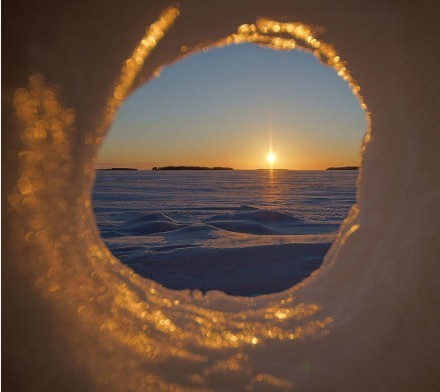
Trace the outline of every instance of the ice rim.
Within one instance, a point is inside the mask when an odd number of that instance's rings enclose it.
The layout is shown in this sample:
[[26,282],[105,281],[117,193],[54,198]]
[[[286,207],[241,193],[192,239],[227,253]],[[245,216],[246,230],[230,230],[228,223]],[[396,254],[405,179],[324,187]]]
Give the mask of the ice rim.
[[[169,7],[149,28],[129,59],[125,62],[96,130],[84,139],[79,147],[85,151],[78,160],[73,158],[78,148],[75,132],[75,110],[61,106],[55,88],[40,75],[30,76],[28,88],[20,88],[15,92],[14,103],[24,148],[20,153],[19,179],[14,191],[9,197],[10,206],[22,217],[25,224],[19,229],[31,252],[37,256],[30,261],[18,260],[19,269],[33,278],[35,290],[70,322],[64,334],[72,333],[77,337],[69,343],[71,359],[86,366],[99,387],[119,383],[121,364],[128,358],[148,364],[146,371],[144,366],[131,365],[124,368],[127,391],[142,385],[163,389],[176,386],[169,372],[177,363],[182,372],[192,376],[185,381],[190,388],[213,385],[218,382],[212,374],[236,371],[248,386],[257,383],[289,389],[295,385],[290,377],[281,378],[277,371],[265,373],[252,368],[250,363],[276,345],[315,340],[331,334],[332,328],[340,322],[331,310],[301,294],[301,290],[319,276],[322,280],[346,242],[359,231],[358,208],[355,204],[340,229],[337,240],[327,254],[321,267],[304,281],[283,292],[250,298],[232,297],[220,292],[208,292],[205,296],[198,292],[169,290],[150,280],[140,277],[111,254],[101,238],[95,223],[90,201],[94,176],[94,157],[120,106],[129,94],[137,87],[136,81],[149,55],[179,15],[178,7]],[[191,48],[182,46],[180,59],[196,52],[222,46],[248,42],[266,46],[278,50],[309,50],[325,64],[332,67],[347,83],[359,100],[361,107],[366,110],[358,85],[349,73],[347,64],[331,45],[319,40],[312,27],[299,23],[281,23],[260,18],[255,24],[242,24],[235,33],[213,43],[203,43]],[[112,347],[112,360],[99,361],[96,356],[97,347]],[[55,221],[70,222],[62,233],[51,225]],[[274,354],[268,354],[275,367],[286,361]],[[371,139],[367,130],[362,151]],[[72,192],[72,184],[82,184],[76,192]],[[75,246],[79,243],[83,244],[81,251]],[[369,130],[370,115],[366,113]],[[84,170],[78,170],[78,162]]]

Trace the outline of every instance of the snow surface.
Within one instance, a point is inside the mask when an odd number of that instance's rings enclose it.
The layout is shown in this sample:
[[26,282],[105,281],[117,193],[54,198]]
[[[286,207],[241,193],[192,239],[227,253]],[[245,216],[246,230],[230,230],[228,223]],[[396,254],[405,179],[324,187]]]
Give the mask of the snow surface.
[[357,172],[277,171],[225,171],[221,172],[201,171],[160,172],[156,171],[98,171],[93,196],[95,214],[102,236],[112,253],[140,275],[151,278],[169,288],[178,289],[221,290],[228,294],[251,296],[285,290],[302,280],[320,265],[325,254],[334,240],[340,224],[355,201]]

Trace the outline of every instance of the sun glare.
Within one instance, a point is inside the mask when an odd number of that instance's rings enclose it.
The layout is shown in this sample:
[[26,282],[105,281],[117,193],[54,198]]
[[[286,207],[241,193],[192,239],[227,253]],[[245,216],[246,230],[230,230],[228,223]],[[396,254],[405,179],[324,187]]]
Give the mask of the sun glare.
[[266,158],[270,166],[272,167],[276,160],[276,155],[271,151],[267,154]]

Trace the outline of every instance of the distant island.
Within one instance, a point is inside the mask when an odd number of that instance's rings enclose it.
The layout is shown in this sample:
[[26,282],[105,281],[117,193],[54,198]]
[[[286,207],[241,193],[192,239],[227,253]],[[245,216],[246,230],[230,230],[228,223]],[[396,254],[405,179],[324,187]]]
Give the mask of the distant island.
[[214,167],[194,166],[166,166],[162,167],[153,167],[152,170],[234,170],[233,168],[225,167]]
[[114,168],[98,169],[96,170],[119,170],[132,171],[136,171],[139,169],[133,168],[120,167],[116,167]]
[[332,170],[357,170],[360,168],[357,166],[347,166],[343,167],[330,167],[326,169],[327,171]]

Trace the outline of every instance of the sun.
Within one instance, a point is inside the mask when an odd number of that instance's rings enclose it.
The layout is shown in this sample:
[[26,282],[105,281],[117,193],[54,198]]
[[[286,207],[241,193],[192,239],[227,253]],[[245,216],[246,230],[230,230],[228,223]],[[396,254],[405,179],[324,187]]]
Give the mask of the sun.
[[269,151],[266,157],[267,160],[270,166],[272,167],[273,165],[276,161],[276,156],[273,151]]

